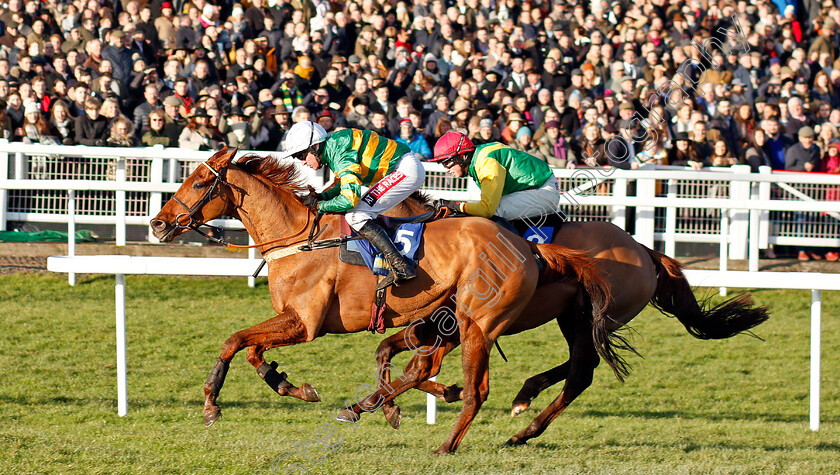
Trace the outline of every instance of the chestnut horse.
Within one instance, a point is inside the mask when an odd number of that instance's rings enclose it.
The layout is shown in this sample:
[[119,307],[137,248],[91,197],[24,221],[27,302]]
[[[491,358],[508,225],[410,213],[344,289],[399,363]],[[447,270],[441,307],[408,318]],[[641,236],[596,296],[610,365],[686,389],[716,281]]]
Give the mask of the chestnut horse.
[[[221,415],[217,400],[232,358],[239,350],[247,348],[247,359],[275,392],[308,401],[319,401],[318,393],[308,383],[297,388],[262,357],[267,349],[307,342],[328,333],[348,333],[364,331],[368,327],[376,279],[368,269],[339,262],[337,248],[308,252],[295,252],[306,240],[315,214],[303,204],[297,194],[308,190],[298,179],[293,165],[279,165],[273,160],[249,155],[233,163],[235,151],[221,150],[196,169],[150,223],[155,236],[165,243],[184,231],[221,216],[236,216],[257,243],[268,264],[269,289],[276,316],[248,329],[237,332],[228,339],[206,383],[204,412],[205,424],[212,425]],[[609,297],[592,261],[581,253],[552,245],[531,246],[484,218],[435,221],[427,225],[416,278],[387,291],[386,327],[398,327],[429,316],[450,300],[456,304],[464,371],[463,410],[450,434],[437,453],[455,451],[489,392],[489,351],[496,339],[510,328],[533,295],[540,277],[546,281],[576,279],[593,302],[585,310],[599,316]],[[320,221],[322,238],[336,238],[339,232],[339,215],[324,215]],[[550,267],[540,276],[533,251],[537,251]]]
[[[677,261],[637,243],[630,235],[616,226],[606,222],[564,223],[552,243],[583,251],[595,261],[599,272],[609,284],[611,298],[606,312],[599,318],[593,318],[574,305],[568,305],[569,299],[578,289],[569,282],[555,282],[537,289],[531,301],[514,324],[505,331],[506,336],[537,327],[555,318],[569,346],[569,360],[526,380],[513,402],[512,415],[516,416],[526,410],[539,393],[562,380],[566,381],[561,394],[526,427],[508,441],[508,445],[521,445],[543,433],[550,423],[578,396],[590,385],[600,356],[608,363],[620,381],[628,374],[629,367],[615,349],[634,351],[628,342],[614,332],[625,325],[650,303],[663,313],[675,316],[694,337],[701,339],[724,339],[748,330],[767,320],[767,308],[753,306],[750,297],[743,294],[709,309],[705,302],[698,303]],[[375,401],[381,394],[386,401],[382,406],[387,420],[397,429],[400,421],[399,409],[392,400],[409,388],[418,388],[451,403],[461,398],[460,388],[426,380],[438,374],[443,356],[459,345],[456,333],[447,337],[429,322],[416,323],[384,340],[376,352],[377,367],[381,369],[380,390],[368,397]],[[416,350],[400,379],[390,382],[390,361],[398,352]],[[409,216],[427,210],[427,205],[411,197],[395,209],[395,214]],[[357,405],[347,411],[361,414]]]

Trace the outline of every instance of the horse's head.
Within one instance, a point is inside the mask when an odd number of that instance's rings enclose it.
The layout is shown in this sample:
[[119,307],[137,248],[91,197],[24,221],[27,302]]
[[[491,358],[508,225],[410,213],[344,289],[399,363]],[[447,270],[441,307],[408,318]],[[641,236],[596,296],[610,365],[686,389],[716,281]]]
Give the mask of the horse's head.
[[210,159],[201,164],[184,182],[172,198],[164,205],[159,213],[150,222],[154,235],[163,242],[169,242],[175,237],[190,229],[196,228],[210,220],[223,216],[231,212],[233,207],[230,192],[230,187],[226,180],[227,168],[231,163],[238,149],[230,150],[225,148],[215,153]]

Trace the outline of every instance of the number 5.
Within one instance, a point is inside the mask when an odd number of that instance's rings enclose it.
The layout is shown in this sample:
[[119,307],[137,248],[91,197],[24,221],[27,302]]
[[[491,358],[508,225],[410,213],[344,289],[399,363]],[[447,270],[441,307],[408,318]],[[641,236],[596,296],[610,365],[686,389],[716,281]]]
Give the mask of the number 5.
[[402,229],[397,232],[395,239],[395,244],[399,244],[402,248],[400,251],[401,254],[405,256],[411,251],[412,247],[411,242],[408,237],[410,236],[414,236],[415,232]]

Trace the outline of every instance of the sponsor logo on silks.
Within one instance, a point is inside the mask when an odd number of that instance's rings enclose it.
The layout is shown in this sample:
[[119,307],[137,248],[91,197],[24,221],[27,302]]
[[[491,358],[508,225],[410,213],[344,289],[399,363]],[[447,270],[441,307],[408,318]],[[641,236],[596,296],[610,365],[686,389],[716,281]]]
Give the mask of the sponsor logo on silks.
[[394,186],[406,178],[406,175],[399,171],[395,171],[390,174],[381,180],[366,193],[362,200],[370,206],[374,205],[378,199]]

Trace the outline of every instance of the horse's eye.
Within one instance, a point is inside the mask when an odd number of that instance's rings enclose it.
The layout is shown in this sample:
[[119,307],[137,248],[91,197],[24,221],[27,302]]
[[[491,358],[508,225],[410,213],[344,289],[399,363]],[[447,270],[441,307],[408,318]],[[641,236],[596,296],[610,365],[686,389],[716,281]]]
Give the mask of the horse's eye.
[[201,182],[197,181],[192,185],[194,189],[199,190],[205,187],[205,184]]

